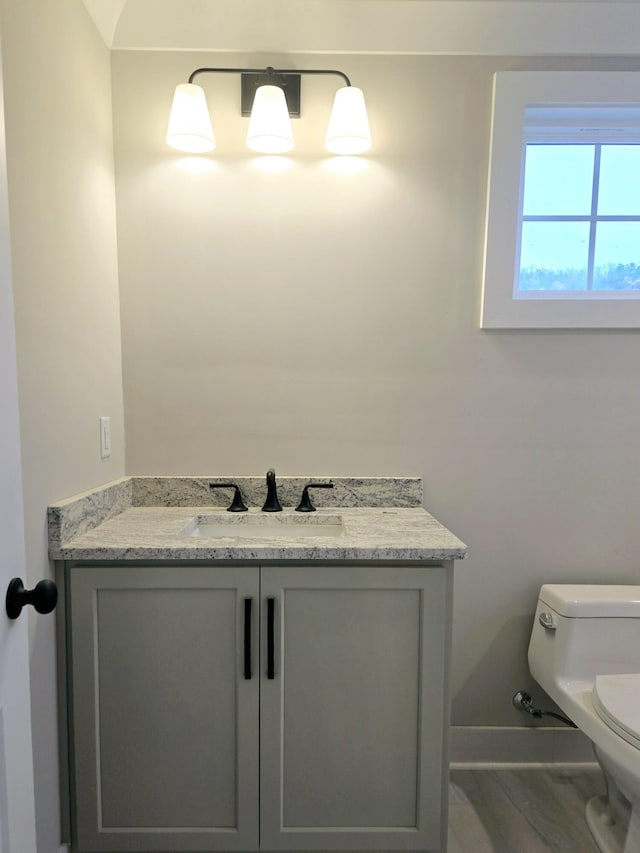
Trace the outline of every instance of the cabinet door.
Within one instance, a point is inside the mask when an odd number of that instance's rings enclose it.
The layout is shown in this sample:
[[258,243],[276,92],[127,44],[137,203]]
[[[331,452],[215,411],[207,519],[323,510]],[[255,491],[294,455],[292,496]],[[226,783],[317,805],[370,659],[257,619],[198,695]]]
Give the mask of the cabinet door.
[[268,625],[264,610],[261,676],[261,847],[265,850],[407,850],[440,851],[446,848],[446,826],[448,697],[446,691],[451,611],[451,568],[336,567],[307,568],[267,567],[262,570],[263,608],[271,597],[274,601],[274,677],[267,677]]
[[253,599],[252,652],[257,653],[259,573],[257,567],[153,567],[101,568],[79,567],[70,569],[71,766],[74,837],[74,851],[164,851],[255,850],[258,845],[258,694],[257,661],[252,678],[244,678],[245,598]]

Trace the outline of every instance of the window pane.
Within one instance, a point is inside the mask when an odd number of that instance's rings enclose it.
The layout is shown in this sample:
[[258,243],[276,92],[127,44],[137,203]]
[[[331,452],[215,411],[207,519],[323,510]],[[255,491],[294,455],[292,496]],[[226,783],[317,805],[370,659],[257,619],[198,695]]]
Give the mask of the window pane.
[[594,277],[593,288],[600,290],[640,290],[640,222],[601,222],[597,224],[594,263]]
[[585,290],[587,286],[587,276],[589,233],[589,222],[523,222],[522,227],[519,291],[543,290],[551,291]]
[[523,208],[523,215],[591,215],[593,177],[594,145],[540,145],[526,145],[526,151]]
[[598,204],[598,215],[640,215],[640,145],[603,145],[601,151],[600,182]]

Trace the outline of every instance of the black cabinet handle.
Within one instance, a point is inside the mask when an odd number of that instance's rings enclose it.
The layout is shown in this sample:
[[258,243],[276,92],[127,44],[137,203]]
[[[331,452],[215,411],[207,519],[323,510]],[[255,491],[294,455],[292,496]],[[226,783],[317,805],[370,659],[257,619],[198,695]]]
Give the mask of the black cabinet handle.
[[274,633],[275,627],[274,623],[275,609],[275,598],[269,597],[267,600],[267,678],[272,681],[275,676],[275,640]]
[[25,605],[32,605],[38,613],[45,614],[52,612],[57,603],[58,595],[56,584],[51,580],[40,580],[32,590],[26,590],[21,579],[17,577],[11,580],[7,590],[5,604],[7,616],[11,619],[17,619]]
[[252,598],[244,598],[244,661],[243,668],[245,680],[250,680],[252,676],[252,602]]

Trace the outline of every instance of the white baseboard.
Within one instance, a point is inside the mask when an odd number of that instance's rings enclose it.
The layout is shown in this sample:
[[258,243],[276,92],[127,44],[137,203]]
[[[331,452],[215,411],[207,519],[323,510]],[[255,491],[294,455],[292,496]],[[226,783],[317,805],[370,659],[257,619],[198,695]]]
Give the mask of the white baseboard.
[[450,730],[450,766],[455,769],[504,766],[552,766],[597,765],[591,742],[580,730],[563,727],[494,727],[452,726]]

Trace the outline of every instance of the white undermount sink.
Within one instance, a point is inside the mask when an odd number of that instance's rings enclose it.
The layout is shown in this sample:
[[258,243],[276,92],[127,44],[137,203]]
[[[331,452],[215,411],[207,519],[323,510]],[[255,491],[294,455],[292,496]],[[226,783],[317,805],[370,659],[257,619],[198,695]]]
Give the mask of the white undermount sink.
[[322,537],[336,537],[341,535],[344,531],[341,515],[318,515],[313,514],[295,515],[275,513],[253,514],[248,515],[220,513],[197,516],[184,528],[180,535],[193,538],[285,539],[285,540]]

